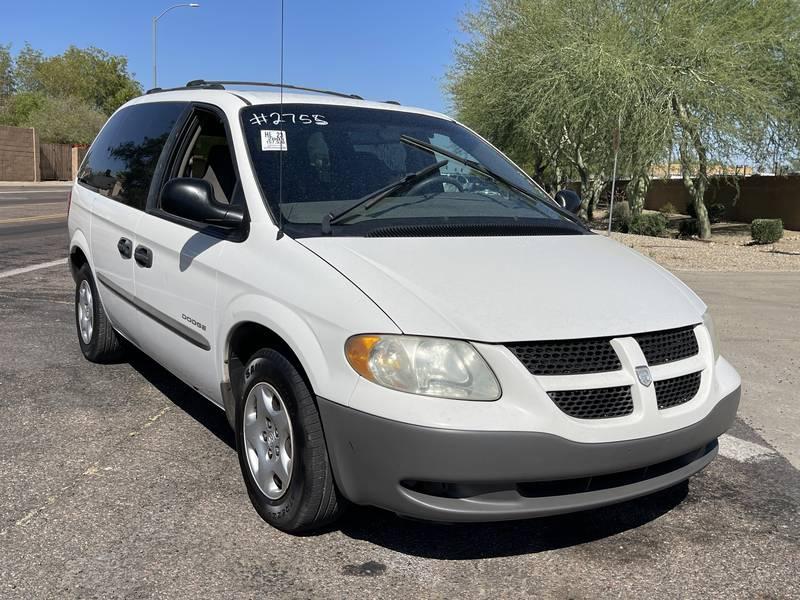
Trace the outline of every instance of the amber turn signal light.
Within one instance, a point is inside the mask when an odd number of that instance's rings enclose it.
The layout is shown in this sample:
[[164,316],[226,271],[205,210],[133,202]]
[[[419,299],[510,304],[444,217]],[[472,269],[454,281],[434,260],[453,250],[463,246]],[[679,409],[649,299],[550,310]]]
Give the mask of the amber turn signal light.
[[345,351],[348,362],[357,373],[368,380],[372,380],[373,378],[368,366],[371,349],[381,340],[381,337],[376,335],[358,335],[348,339],[345,345]]

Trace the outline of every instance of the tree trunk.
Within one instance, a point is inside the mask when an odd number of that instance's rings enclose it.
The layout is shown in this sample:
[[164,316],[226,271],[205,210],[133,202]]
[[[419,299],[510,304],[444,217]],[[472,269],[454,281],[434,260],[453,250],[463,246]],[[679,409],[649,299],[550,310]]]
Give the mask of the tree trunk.
[[590,181],[582,196],[582,199],[586,198],[586,217],[590,222],[594,218],[593,213],[599,201],[606,183],[606,178],[604,173],[599,173],[595,178]]
[[642,213],[647,192],[649,185],[649,177],[647,173],[643,171],[635,175],[627,185],[626,194],[631,212],[631,216],[639,215]]
[[[692,197],[692,203],[696,213],[699,226],[699,238],[704,239],[710,239],[711,235],[710,222],[704,200],[704,196],[708,185],[708,167],[707,152],[697,127],[692,124],[689,118],[689,110],[673,95],[673,109],[682,130],[681,139],[679,145],[679,156],[683,182]],[[695,182],[690,176],[691,161],[688,145],[690,140],[697,155],[698,163],[698,176]]]
[[588,171],[583,168],[578,168],[581,184],[581,202],[578,213],[579,217],[584,220],[590,219],[591,183]]
[[696,212],[700,231],[699,235],[701,239],[710,239],[711,235],[711,228],[707,208],[704,201],[704,197],[707,185],[706,177],[701,176],[695,184],[694,189],[693,204]]

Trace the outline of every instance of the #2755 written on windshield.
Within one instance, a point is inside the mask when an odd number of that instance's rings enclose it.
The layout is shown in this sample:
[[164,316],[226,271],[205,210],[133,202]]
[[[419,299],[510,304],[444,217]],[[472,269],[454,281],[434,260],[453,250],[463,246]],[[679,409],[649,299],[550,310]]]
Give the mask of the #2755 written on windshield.
[[324,115],[316,114],[306,114],[284,113],[272,112],[268,114],[263,113],[254,113],[249,121],[253,125],[278,125],[282,123],[289,123],[307,125],[313,125],[324,126],[329,124]]

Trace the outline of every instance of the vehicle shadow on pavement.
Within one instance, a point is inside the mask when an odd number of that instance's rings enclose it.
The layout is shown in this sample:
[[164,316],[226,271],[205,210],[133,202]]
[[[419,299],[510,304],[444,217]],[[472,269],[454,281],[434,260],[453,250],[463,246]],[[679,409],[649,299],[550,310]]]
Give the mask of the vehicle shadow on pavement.
[[[351,506],[342,519],[331,527],[309,535],[326,535],[338,531],[348,537],[414,556],[446,560],[467,560],[528,554],[579,545],[609,537],[651,522],[679,505],[688,495],[688,483],[684,482],[666,490],[638,499],[607,507],[569,514],[519,521],[492,523],[442,524],[410,520],[377,508]],[[204,398],[143,353],[131,348],[127,355],[129,364],[172,402],[231,448],[235,448],[234,436],[223,411]]]
[[232,449],[236,449],[233,431],[228,424],[224,411],[202,396],[149,357],[133,347],[129,347],[126,352],[127,362],[145,379],[178,407],[202,425]]

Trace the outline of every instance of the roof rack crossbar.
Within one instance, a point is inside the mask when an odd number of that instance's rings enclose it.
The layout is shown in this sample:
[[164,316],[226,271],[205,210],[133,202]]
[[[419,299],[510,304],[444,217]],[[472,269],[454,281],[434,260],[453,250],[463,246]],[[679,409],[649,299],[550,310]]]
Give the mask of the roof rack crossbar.
[[267,82],[239,81],[217,80],[210,81],[208,80],[193,80],[186,83],[186,88],[234,85],[238,85],[281,88],[318,93],[352,99],[363,100],[361,96],[354,94],[350,94],[328,90],[286,84]]

